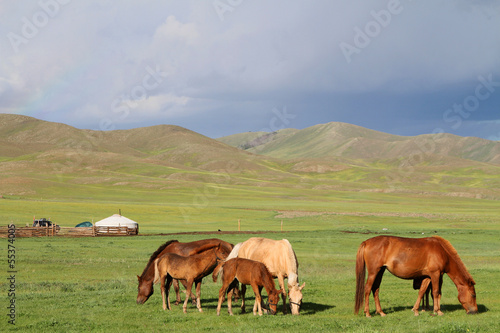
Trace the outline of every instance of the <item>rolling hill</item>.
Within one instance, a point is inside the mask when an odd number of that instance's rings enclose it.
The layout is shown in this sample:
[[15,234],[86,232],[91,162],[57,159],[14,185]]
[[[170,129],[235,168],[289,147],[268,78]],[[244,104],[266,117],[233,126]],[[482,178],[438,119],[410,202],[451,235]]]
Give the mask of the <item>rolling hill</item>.
[[309,191],[320,198],[332,191],[359,191],[394,193],[411,193],[423,195],[449,195],[479,198],[500,198],[500,143],[474,138],[464,138],[447,134],[410,137],[396,136],[342,123],[323,124],[301,130],[287,129],[272,133],[243,133],[215,140],[178,126],[162,125],[126,130],[104,131],[81,130],[64,124],[48,122],[25,116],[0,114],[0,196],[10,196],[60,199],[70,197],[91,200],[98,198],[120,200],[125,197],[134,200],[190,200],[195,203],[200,193],[205,197],[223,190],[229,198],[236,193],[242,194],[288,196],[301,191]]
[[431,134],[412,137],[407,137],[388,134],[345,123],[332,122],[313,126],[302,130],[285,129],[272,133],[257,132],[246,134],[238,134],[217,139],[232,146],[255,153],[282,159],[312,158],[316,159],[333,158],[337,157],[354,160],[377,161],[399,161],[403,159],[415,159],[414,163],[423,164],[469,164],[465,160],[500,165],[500,142],[496,142],[472,137],[461,137],[449,134]]
[[248,176],[259,174],[263,179],[280,177],[283,172],[267,166],[274,163],[271,158],[258,156],[227,145],[194,132],[177,126],[163,125],[128,130],[104,131],[81,130],[64,124],[48,122],[25,116],[0,114],[0,194],[27,195],[44,192],[49,187],[92,185],[158,188],[195,187],[201,184],[219,179],[227,179],[229,173],[233,182],[248,182]]

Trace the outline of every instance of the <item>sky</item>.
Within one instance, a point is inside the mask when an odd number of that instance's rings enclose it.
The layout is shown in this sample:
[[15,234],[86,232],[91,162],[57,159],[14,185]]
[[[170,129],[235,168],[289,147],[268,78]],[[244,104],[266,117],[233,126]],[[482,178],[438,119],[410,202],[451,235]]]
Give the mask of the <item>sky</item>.
[[345,122],[388,133],[407,136],[443,132],[500,141],[500,2],[493,0],[386,0],[380,1],[300,0],[174,0],[126,0],[120,1],[35,0],[37,1],[0,1],[0,113],[21,114],[86,129],[101,130],[125,129],[162,124],[178,125],[213,138],[249,131],[274,131],[284,128],[303,128],[327,122]]

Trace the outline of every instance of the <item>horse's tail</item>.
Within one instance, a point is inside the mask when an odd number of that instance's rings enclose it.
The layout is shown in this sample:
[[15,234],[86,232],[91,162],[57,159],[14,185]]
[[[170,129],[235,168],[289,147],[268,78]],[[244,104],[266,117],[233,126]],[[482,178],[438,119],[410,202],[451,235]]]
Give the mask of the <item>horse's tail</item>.
[[242,244],[243,243],[239,243],[235,245],[230,253],[226,259],[225,259],[226,261],[230,259],[237,258],[238,256],[239,250]]
[[364,296],[365,272],[365,266],[366,266],[364,258],[364,254],[365,242],[363,242],[360,246],[357,253],[356,260],[356,288],[355,305],[354,314],[358,314],[360,308],[363,302]]
[[154,271],[155,271],[153,283],[156,284],[159,282],[160,278],[160,271],[159,273],[158,263],[159,259],[155,259],[157,260],[154,260]]
[[222,273],[223,275],[223,266],[225,262],[223,261],[221,261],[216,267],[213,272],[212,276],[213,280],[213,282],[217,282],[218,275]]

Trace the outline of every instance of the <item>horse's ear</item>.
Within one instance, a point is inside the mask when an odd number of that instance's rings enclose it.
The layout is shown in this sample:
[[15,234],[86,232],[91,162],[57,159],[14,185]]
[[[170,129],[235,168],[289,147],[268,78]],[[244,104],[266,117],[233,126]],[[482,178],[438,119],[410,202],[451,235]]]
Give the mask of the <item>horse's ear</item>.
[[302,284],[303,285],[299,287],[299,291],[300,291],[304,288],[306,283],[305,282]]
[[138,281],[140,282],[141,281],[141,277],[137,275]]

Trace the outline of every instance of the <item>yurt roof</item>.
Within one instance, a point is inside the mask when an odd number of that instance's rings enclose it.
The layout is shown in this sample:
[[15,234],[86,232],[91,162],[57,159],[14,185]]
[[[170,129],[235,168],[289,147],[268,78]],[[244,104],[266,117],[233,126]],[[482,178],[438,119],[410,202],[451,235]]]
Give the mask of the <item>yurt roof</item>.
[[95,223],[95,226],[126,226],[130,228],[134,228],[138,226],[138,223],[128,218],[118,214],[114,214],[114,215],[99,221]]

